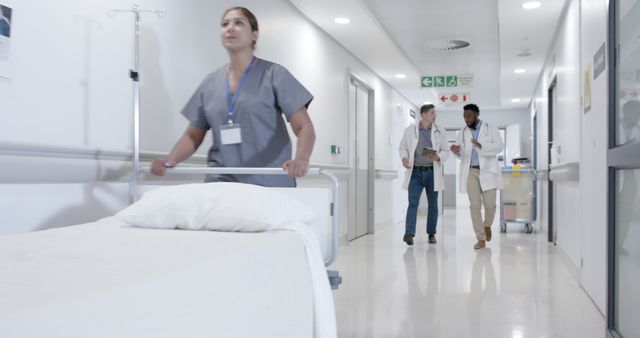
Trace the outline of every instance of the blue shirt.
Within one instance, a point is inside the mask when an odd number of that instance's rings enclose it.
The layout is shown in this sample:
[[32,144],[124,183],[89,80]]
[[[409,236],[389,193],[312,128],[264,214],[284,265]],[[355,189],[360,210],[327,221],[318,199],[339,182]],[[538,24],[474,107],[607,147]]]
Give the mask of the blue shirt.
[[[479,166],[479,155],[477,149],[478,148],[474,145],[473,144],[472,149],[470,165],[475,166]],[[472,128],[472,138],[477,141],[479,134],[480,128],[482,124],[482,120],[477,120],[476,127],[474,131]]]

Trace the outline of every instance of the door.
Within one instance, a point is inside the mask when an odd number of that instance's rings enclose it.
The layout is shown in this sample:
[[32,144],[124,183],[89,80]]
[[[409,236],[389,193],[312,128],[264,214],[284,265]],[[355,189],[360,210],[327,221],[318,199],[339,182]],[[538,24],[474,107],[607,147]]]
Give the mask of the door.
[[[550,172],[552,164],[556,164],[554,159],[557,157],[553,153],[557,150],[554,146],[555,133],[554,128],[554,111],[557,104],[557,99],[556,90],[557,80],[554,78],[548,90],[548,147],[547,156],[548,154],[547,168]],[[547,211],[548,233],[548,242],[556,243],[557,235],[557,231],[555,222],[554,203],[555,198],[554,183],[551,179],[548,180],[547,199]]]
[[610,337],[640,337],[640,323],[637,319],[637,308],[640,303],[640,290],[637,286],[640,279],[640,195],[638,191],[640,184],[640,89],[640,46],[637,38],[640,34],[640,2],[636,0],[609,1],[609,97],[609,148],[607,152],[608,180],[608,204],[607,287],[607,331]]
[[348,239],[352,240],[373,232],[373,196],[374,192],[373,183],[374,174],[373,155],[374,146],[372,129],[373,125],[372,119],[373,115],[373,91],[359,80],[352,78],[349,87],[349,97],[350,145],[349,162],[352,169],[349,181],[349,197],[348,206],[350,213],[350,220],[348,228]]
[[[445,190],[441,191],[443,204],[444,208],[456,208],[457,192],[457,185],[456,180],[457,176],[456,169],[457,160],[453,159],[444,162],[444,172]],[[447,142],[448,140],[447,150],[452,145],[456,143],[458,129],[446,129]]]

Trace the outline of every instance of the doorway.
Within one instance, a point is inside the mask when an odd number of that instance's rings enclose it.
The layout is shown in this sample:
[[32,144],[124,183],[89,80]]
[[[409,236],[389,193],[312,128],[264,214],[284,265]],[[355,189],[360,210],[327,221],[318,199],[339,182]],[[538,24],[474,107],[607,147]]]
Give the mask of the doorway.
[[609,1],[609,114],[607,162],[608,174],[607,278],[607,337],[640,337],[640,323],[637,319],[637,308],[640,297],[640,290],[637,285],[640,274],[640,203],[640,142],[640,97],[635,93],[640,86],[640,72],[636,73],[640,66],[640,49],[636,37],[640,35],[640,28],[637,24],[640,18],[640,3],[631,0]]
[[374,156],[375,152],[374,129],[374,91],[361,80],[352,74],[349,83],[349,155],[349,165],[352,170],[349,177],[347,210],[349,211],[348,216],[347,239],[352,240],[374,232],[374,187],[375,169]]

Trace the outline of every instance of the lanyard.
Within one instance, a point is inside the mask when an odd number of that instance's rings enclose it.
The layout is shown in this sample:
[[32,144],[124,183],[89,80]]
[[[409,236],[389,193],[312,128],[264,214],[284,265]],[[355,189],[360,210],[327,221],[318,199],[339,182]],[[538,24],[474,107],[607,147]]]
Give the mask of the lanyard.
[[233,124],[235,120],[235,107],[237,103],[239,93],[244,83],[244,82],[252,68],[256,59],[254,55],[251,62],[247,68],[238,85],[235,92],[232,97],[229,81],[229,75],[227,74],[226,81],[227,103],[228,113],[228,117],[227,124]]

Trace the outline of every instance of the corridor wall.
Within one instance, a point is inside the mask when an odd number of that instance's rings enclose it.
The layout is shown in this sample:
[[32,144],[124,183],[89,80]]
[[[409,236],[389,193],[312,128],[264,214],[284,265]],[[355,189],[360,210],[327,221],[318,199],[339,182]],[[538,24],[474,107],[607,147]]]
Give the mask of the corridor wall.
[[[133,17],[122,13],[112,19],[107,17],[107,11],[114,8],[131,8],[135,2],[127,0],[106,1],[56,0],[44,2],[25,0],[7,2],[13,9],[12,43],[9,58],[0,62],[8,78],[0,80],[0,157],[4,163],[13,163],[0,173],[0,195],[1,233],[21,232],[74,224],[113,214],[127,204],[126,181],[131,150],[132,90],[128,75],[133,55]],[[356,74],[374,89],[381,103],[376,105],[376,134],[385,135],[386,142],[377,144],[376,165],[380,170],[397,171],[398,162],[393,143],[400,138],[399,130],[408,124],[406,116],[395,112],[396,101],[415,110],[414,106],[394,90],[371,70],[306,18],[287,1],[203,1],[135,0],[140,7],[167,11],[167,18],[161,19],[148,15],[142,16],[141,35],[141,150],[146,160],[167,152],[186,127],[187,121],[178,113],[205,75],[229,61],[219,39],[219,21],[225,8],[237,5],[249,7],[258,17],[261,34],[255,55],[284,65],[316,96],[309,110],[317,132],[316,147],[311,159],[312,165],[349,172],[346,154],[335,156],[330,153],[330,145],[347,146],[347,89],[349,72]],[[393,200],[402,193],[398,184],[386,183],[376,193],[382,200],[393,196],[392,203],[382,203],[378,223],[394,222],[402,206]],[[74,161],[91,163],[79,172],[71,170],[66,174],[73,184],[43,184],[38,177],[41,173],[54,170]],[[195,162],[202,163],[210,142],[208,138],[196,155]],[[25,172],[26,162],[43,167],[39,173]],[[7,183],[17,177],[25,178],[19,184]],[[120,183],[97,182],[104,179]],[[388,130],[389,123],[397,127]]]
[[[557,80],[557,106],[554,112],[554,141],[560,148],[560,164],[579,163],[579,180],[555,182],[554,211],[556,215],[554,222],[557,228],[557,245],[570,270],[602,313],[606,313],[606,235],[607,175],[606,167],[608,99],[607,95],[608,81],[606,70],[595,79],[593,73],[585,74],[586,69],[593,69],[593,59],[597,51],[607,41],[607,0],[571,0],[567,3],[544,68],[534,93],[534,99],[530,107],[532,115],[537,114],[538,145],[538,169],[546,169],[549,162],[547,153],[548,131],[548,90],[553,80]],[[546,232],[549,220],[547,206],[549,195],[546,180],[539,183],[540,198],[538,218],[542,227]],[[584,97],[590,97],[590,109],[585,109]],[[589,86],[586,86],[587,76],[589,76]]]

